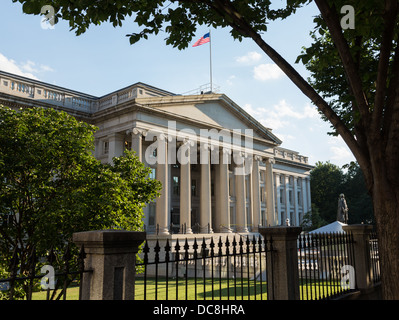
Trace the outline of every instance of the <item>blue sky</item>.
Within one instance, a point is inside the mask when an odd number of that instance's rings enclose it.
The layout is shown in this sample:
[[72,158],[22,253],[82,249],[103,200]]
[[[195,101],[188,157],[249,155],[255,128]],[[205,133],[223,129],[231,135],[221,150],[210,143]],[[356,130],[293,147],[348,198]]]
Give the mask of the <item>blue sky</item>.
[[[165,34],[161,33],[131,46],[125,34],[140,31],[133,22],[126,21],[123,27],[113,28],[111,24],[92,27],[84,34],[78,37],[69,28],[67,22],[61,21],[51,29],[43,29],[41,25],[41,17],[23,14],[21,5],[10,0],[0,2],[0,70],[11,72],[30,77],[46,82],[97,96],[101,96],[137,82],[143,82],[179,94],[194,90],[200,86],[209,82],[209,44],[180,51],[164,43]],[[259,48],[252,40],[234,41],[227,29],[211,29],[212,47],[213,83],[219,86],[219,92],[224,93],[268,128],[283,141],[282,147],[295,150],[308,157],[311,164],[321,161],[328,161],[340,166],[355,160],[341,138],[332,137],[327,135],[331,125],[322,121],[315,108],[309,101]],[[313,27],[313,17],[318,11],[313,5],[300,9],[297,14],[281,22],[272,22],[263,38],[289,62],[294,63],[302,47],[310,44],[309,32]],[[307,78],[309,73],[298,63],[295,67],[301,75]],[[209,30],[199,27],[194,42]]]

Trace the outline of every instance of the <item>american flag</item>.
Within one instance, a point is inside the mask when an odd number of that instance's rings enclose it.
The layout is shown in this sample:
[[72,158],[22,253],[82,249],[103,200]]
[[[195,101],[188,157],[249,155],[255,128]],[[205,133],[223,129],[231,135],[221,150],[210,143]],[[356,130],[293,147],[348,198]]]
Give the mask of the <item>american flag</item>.
[[210,42],[210,34],[209,32],[207,33],[194,43],[193,47],[199,46],[206,43]]

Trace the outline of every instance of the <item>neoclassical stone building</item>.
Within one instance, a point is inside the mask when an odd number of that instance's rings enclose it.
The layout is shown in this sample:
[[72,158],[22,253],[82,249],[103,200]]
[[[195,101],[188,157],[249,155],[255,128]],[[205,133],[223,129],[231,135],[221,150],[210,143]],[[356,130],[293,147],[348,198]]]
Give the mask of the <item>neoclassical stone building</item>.
[[191,95],[179,95],[141,83],[137,83],[101,97],[97,97],[0,71],[0,103],[14,108],[30,106],[50,107],[65,111],[79,119],[95,125],[99,128],[95,135],[95,155],[101,162],[112,162],[113,156],[120,156],[126,148],[134,150],[141,161],[152,168],[152,176],[161,181],[163,186],[161,196],[145,207],[145,225],[148,234],[166,235],[178,233],[238,233],[256,232],[259,226],[270,226],[286,224],[288,218],[290,225],[300,225],[304,216],[311,208],[309,172],[312,168],[307,157],[281,147],[282,141],[225,95],[210,92]]

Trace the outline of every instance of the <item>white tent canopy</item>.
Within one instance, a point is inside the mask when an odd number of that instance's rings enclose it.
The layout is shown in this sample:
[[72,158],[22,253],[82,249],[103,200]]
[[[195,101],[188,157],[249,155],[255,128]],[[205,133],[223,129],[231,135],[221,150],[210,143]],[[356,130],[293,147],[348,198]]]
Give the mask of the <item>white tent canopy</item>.
[[326,233],[341,232],[345,232],[342,227],[347,225],[347,224],[337,221],[336,221],[327,225],[309,232],[310,234],[313,233]]

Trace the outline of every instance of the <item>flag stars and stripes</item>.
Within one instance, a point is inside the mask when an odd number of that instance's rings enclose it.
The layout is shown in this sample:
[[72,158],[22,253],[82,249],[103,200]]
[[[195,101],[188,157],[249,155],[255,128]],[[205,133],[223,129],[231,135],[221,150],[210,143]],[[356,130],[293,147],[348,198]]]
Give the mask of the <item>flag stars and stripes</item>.
[[209,32],[207,33],[194,43],[193,47],[199,46],[206,43],[210,42],[210,34]]

